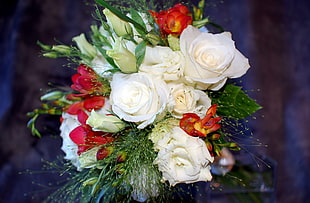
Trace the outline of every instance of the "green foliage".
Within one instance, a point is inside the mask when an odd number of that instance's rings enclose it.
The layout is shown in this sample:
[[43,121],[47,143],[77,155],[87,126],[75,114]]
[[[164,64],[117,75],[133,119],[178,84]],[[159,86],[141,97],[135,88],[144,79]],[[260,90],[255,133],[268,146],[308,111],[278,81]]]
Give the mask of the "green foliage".
[[222,90],[215,92],[210,92],[210,96],[213,104],[218,104],[217,113],[220,116],[225,116],[229,118],[236,119],[243,119],[251,115],[258,110],[262,108],[261,106],[257,104],[254,100],[250,98],[242,91],[241,87],[236,86],[231,84],[228,84],[224,86]]

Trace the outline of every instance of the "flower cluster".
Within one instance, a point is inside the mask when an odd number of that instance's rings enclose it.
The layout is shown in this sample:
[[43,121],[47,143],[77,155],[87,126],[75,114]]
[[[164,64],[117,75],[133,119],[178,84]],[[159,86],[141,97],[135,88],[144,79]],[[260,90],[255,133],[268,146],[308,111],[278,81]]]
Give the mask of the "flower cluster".
[[[101,170],[106,164],[116,163],[115,174],[124,175],[123,179],[132,189],[125,189],[135,200],[144,201],[148,198],[160,195],[158,185],[150,180],[151,187],[150,191],[145,191],[146,179],[138,176],[154,176],[147,171],[150,166],[144,167],[140,174],[136,171],[132,173],[125,167],[131,160],[139,161],[140,157],[132,157],[134,153],[121,145],[122,141],[135,134],[141,137],[146,137],[148,142],[152,143],[153,147],[145,149],[151,152],[155,157],[150,164],[156,167],[161,175],[159,179],[163,182],[167,181],[171,187],[181,183],[192,183],[212,180],[211,165],[215,157],[221,154],[222,146],[228,146],[221,128],[221,116],[230,116],[217,114],[218,106],[210,93],[224,88],[228,79],[240,77],[246,73],[249,68],[248,60],[236,49],[230,33],[226,32],[215,34],[208,32],[205,27],[199,28],[195,25],[197,12],[201,12],[202,7],[195,8],[193,12],[186,5],[178,4],[167,10],[158,12],[150,11],[143,13],[132,10],[129,14],[125,14],[114,8],[104,1],[97,0],[97,3],[105,7],[100,17],[102,25],[98,26],[92,26],[92,43],[82,34],[74,38],[77,48],[61,45],[49,47],[42,45],[46,57],[71,56],[75,53],[79,53],[77,72],[72,78],[71,92],[64,93],[54,92],[44,95],[44,99],[53,103],[44,109],[61,109],[62,116],[60,129],[63,140],[62,150],[66,153],[65,159],[69,160],[79,171],[88,170]],[[94,187],[98,185],[100,181],[97,176]],[[118,187],[123,187],[126,183],[120,183]],[[30,122],[30,127],[34,128],[33,122]],[[234,148],[236,143],[230,143]],[[141,160],[140,165],[146,165]]]

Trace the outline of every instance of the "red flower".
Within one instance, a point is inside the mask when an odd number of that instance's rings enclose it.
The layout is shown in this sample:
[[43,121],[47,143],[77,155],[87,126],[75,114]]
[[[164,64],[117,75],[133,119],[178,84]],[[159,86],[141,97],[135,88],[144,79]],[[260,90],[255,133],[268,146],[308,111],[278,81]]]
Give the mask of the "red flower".
[[189,25],[191,25],[193,21],[192,16],[187,7],[179,3],[180,4],[176,4],[173,8],[171,8],[166,11],[162,11],[158,13],[157,13],[153,11],[149,11],[153,17],[156,23],[158,24],[161,31],[164,35],[171,34],[180,35],[185,28]]
[[[86,110],[90,112],[92,109],[97,110],[103,107],[105,103],[105,97],[103,96],[88,96],[90,97],[86,97],[86,99],[81,101],[78,101],[74,103],[67,107],[64,111],[72,115],[77,115],[80,109],[81,110]],[[72,95],[69,95],[69,99],[70,97]]]
[[76,96],[81,96],[89,94],[93,94],[97,92],[100,92],[103,85],[99,80],[99,78],[92,68],[89,67],[83,64],[81,64],[77,69],[78,73],[72,76],[71,78],[73,83],[71,86],[71,88],[83,94],[80,94]]
[[188,134],[192,136],[206,137],[209,134],[218,130],[221,126],[221,125],[217,123],[222,119],[219,117],[214,117],[214,116],[216,112],[217,105],[215,104],[210,107],[206,113],[205,117],[201,119],[197,114],[191,113],[187,113],[183,115],[183,117],[180,122],[180,127]]
[[[82,153],[95,146],[98,146],[113,142],[114,138],[109,134],[104,132],[98,131],[92,131],[92,128],[88,125],[86,123],[87,118],[88,120],[88,116],[84,111],[80,110],[79,110],[77,116],[78,114],[78,119],[81,124],[81,125],[72,130],[69,135],[71,140],[76,144],[78,145],[78,152],[79,156]],[[109,154],[107,153],[106,152],[104,156],[102,152],[106,148],[103,148],[98,150],[98,158],[101,159],[107,156]]]

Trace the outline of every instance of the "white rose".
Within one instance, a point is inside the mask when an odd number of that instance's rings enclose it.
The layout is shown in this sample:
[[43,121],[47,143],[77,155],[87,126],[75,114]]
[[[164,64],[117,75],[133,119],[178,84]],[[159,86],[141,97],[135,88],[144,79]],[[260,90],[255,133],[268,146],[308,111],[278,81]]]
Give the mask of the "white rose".
[[195,113],[199,115],[200,117],[204,117],[205,114],[207,110],[211,105],[211,100],[206,93],[200,90],[195,89],[182,83],[181,84],[169,83],[168,85],[170,89],[170,98],[167,107],[176,118],[181,118],[184,113]]
[[139,68],[139,71],[148,73],[159,77],[167,81],[172,80],[176,80],[180,79],[183,75],[184,55],[179,51],[173,51],[168,47],[160,47],[162,46],[151,47],[147,46],[146,48],[146,52],[145,57],[143,62]]
[[243,56],[235,47],[234,42],[231,38],[231,34],[227,32],[216,34],[202,32],[192,26],[188,26],[182,33],[180,37],[180,45],[182,53],[185,55],[185,63],[184,74],[186,79],[192,84],[197,86],[197,88],[204,89],[218,90],[223,86],[228,78],[235,78],[240,77],[245,74],[249,67],[248,59]]
[[161,114],[165,109],[168,98],[168,89],[166,83],[161,80],[155,78],[145,73],[124,74],[120,73],[115,73],[113,77],[111,84],[111,90],[110,101],[112,105],[112,109],[115,114],[120,118],[126,121],[132,122],[139,123],[138,129],[141,129],[152,123],[155,119],[157,115]]
[[[171,186],[173,186],[179,183],[192,183],[200,181],[210,181],[212,177],[210,170],[211,169],[210,164],[214,159],[210,154],[206,146],[205,142],[198,137],[192,137],[185,133],[182,129],[178,127],[174,127],[171,134],[169,134],[162,140],[167,145],[159,151],[157,157],[153,162],[158,165],[159,170],[162,172],[164,181],[168,180]],[[161,145],[163,146],[163,142]]]
[[66,154],[64,158],[71,161],[72,164],[77,167],[78,170],[81,170],[77,152],[78,152],[78,146],[70,139],[69,135],[72,130],[79,126],[80,126],[80,122],[77,120],[77,116],[75,115],[71,115],[67,113],[63,113],[62,116],[63,120],[60,127],[60,136],[62,137],[63,141],[61,149],[66,153],[64,154]]

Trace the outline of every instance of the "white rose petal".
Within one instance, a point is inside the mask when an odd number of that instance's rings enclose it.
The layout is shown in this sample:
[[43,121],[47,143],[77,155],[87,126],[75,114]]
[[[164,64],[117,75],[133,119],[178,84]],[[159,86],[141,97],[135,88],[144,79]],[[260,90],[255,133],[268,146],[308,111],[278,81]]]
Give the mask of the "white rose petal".
[[64,158],[71,161],[73,165],[77,167],[78,170],[81,170],[80,163],[78,159],[78,153],[77,155],[78,147],[70,138],[69,135],[72,130],[79,126],[80,126],[80,122],[77,120],[77,116],[76,115],[72,115],[65,113],[64,112],[62,116],[63,120],[60,127],[60,136],[62,137],[63,141],[61,149],[66,153],[64,154],[66,154]]
[[182,33],[180,37],[180,45],[182,53],[185,55],[185,63],[184,74],[187,81],[198,88],[216,90],[220,89],[225,83],[228,78],[234,78],[241,77],[250,68],[248,61],[235,47],[234,42],[231,38],[231,34],[227,32],[216,34],[202,32],[192,26],[188,26]]
[[183,54],[179,51],[172,51],[169,47],[165,47],[158,46],[154,47],[148,47],[146,48],[146,52],[144,60],[139,69],[139,71],[148,73],[161,78],[167,81],[180,79],[183,75],[184,58]]
[[158,153],[158,155],[154,162],[154,163],[158,165],[159,170],[162,172],[164,181],[168,180],[171,186],[173,186],[179,183],[193,183],[199,181],[210,181],[212,177],[210,170],[211,169],[210,164],[214,159],[210,154],[206,146],[204,141],[197,137],[192,137],[185,133],[182,129],[178,127],[174,127],[171,134],[168,134],[162,141],[161,146],[165,146]]
[[166,106],[168,98],[168,89],[166,83],[161,80],[155,78],[145,73],[124,74],[120,73],[115,73],[113,77],[111,84],[111,93],[110,98],[113,112],[120,118],[130,122],[135,122],[139,124],[138,128],[141,129],[152,123],[156,118],[156,116],[163,112]]
[[204,117],[205,114],[207,110],[211,105],[211,100],[206,93],[200,90],[195,89],[191,86],[186,86],[186,85],[182,83],[178,84],[174,83],[169,83],[168,85],[170,89],[170,97],[168,105],[168,108],[171,112],[176,118],[181,118],[184,113],[195,113],[199,115],[200,117]]

